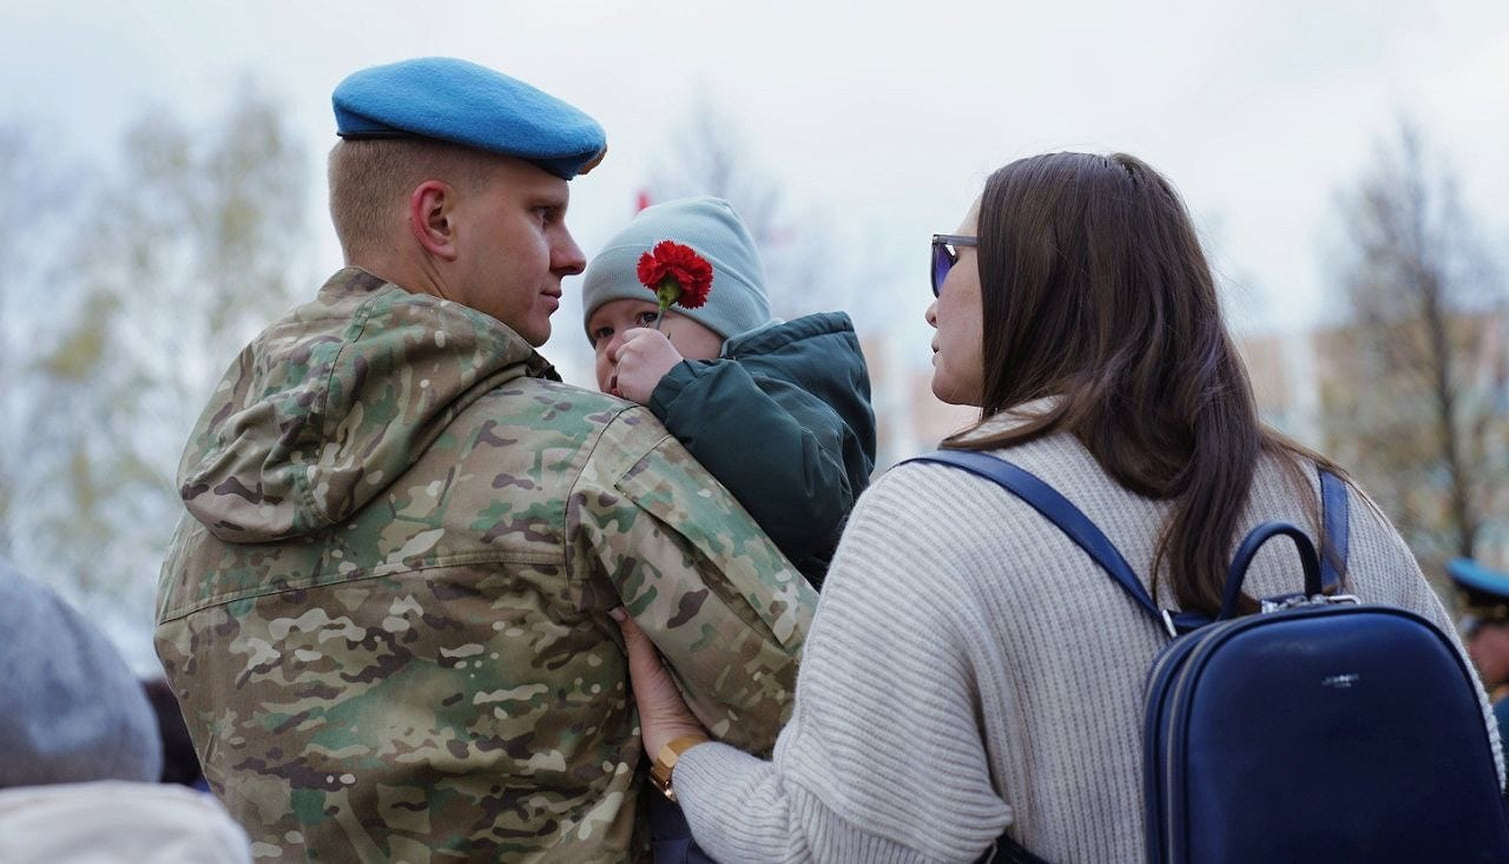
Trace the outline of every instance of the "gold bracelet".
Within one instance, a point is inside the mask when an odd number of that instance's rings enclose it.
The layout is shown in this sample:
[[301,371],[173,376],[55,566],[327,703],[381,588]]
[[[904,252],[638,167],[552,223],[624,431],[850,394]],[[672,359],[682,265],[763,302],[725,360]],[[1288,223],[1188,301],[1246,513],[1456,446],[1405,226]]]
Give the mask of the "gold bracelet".
[[710,740],[707,736],[699,734],[691,734],[674,738],[663,746],[652,762],[650,770],[650,779],[659,791],[669,800],[673,802],[677,800],[672,784],[672,773],[682,753],[696,745]]

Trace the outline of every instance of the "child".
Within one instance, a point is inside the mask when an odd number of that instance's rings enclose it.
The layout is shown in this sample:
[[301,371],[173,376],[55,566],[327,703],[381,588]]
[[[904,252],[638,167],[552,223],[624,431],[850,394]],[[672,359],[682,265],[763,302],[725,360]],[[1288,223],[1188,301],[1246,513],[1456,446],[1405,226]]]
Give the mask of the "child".
[[[849,317],[841,312],[814,314],[784,323],[770,316],[761,262],[749,231],[727,202],[710,196],[674,200],[644,209],[589,263],[584,276],[583,301],[587,333],[595,350],[598,388],[647,406],[666,427],[733,494],[812,584],[819,587],[851,506],[868,483],[875,459],[875,426],[867,368]],[[665,239],[689,246],[713,267],[713,283],[705,304],[694,309],[672,308],[656,331],[657,297],[638,280],[639,257]]]

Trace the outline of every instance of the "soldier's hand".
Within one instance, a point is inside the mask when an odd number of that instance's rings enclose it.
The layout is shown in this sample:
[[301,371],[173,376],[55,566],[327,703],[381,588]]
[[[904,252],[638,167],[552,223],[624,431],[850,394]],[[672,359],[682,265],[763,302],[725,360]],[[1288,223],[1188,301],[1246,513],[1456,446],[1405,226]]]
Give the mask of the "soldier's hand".
[[635,328],[625,332],[623,341],[609,352],[609,360],[617,364],[613,388],[617,395],[643,405],[648,403],[651,395],[661,379],[669,370],[684,359],[664,333],[650,328]]
[[624,637],[631,678],[631,685],[639,712],[642,736],[646,752],[654,756],[667,743],[676,738],[688,735],[708,737],[706,732],[687,706],[663,664],[655,645],[621,606],[609,613],[619,624]]

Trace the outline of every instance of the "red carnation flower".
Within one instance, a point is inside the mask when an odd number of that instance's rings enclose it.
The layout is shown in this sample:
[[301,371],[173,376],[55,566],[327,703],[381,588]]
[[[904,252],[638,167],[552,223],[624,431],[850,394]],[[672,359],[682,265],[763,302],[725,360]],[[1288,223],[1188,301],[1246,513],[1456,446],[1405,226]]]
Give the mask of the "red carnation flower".
[[667,240],[655,244],[651,251],[643,254],[638,261],[637,274],[640,282],[657,295],[661,314],[656,323],[656,329],[660,328],[660,320],[670,305],[675,304],[687,308],[697,308],[705,303],[712,287],[713,269],[709,263],[690,247]]

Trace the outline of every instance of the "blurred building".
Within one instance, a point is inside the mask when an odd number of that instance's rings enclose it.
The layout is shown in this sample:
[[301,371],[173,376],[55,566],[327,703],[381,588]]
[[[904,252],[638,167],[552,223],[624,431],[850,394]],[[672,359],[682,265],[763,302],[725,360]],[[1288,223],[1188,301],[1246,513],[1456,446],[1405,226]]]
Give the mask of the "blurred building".
[[872,388],[872,399],[877,421],[876,475],[900,460],[935,448],[941,439],[965,427],[978,417],[978,409],[944,404],[931,393],[931,365],[919,366],[911,344],[902,345],[883,334],[862,337],[861,346],[868,365]]

